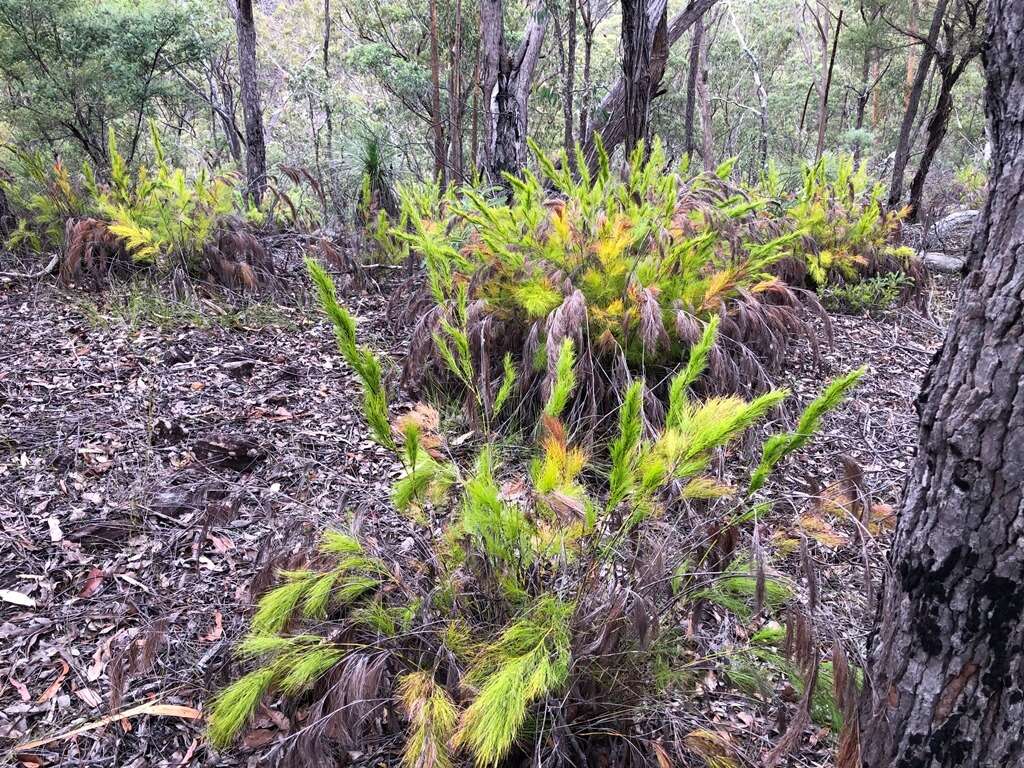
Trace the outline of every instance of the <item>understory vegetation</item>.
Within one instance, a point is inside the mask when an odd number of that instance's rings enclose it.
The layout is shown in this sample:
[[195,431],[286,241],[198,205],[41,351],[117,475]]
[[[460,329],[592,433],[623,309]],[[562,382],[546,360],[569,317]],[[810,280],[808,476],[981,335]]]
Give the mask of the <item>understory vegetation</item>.
[[[404,469],[393,489],[392,506],[405,518],[408,538],[402,547],[361,536],[358,518],[346,528],[327,531],[304,565],[281,572],[279,584],[261,596],[247,636],[236,649],[249,671],[220,693],[211,707],[209,735],[223,749],[238,737],[263,699],[281,697],[307,714],[289,749],[296,759],[314,762],[322,750],[353,747],[387,738],[399,718],[403,765],[444,767],[464,754],[478,765],[564,764],[615,754],[617,765],[643,765],[674,753],[701,757],[710,765],[735,765],[729,745],[708,730],[679,731],[670,704],[711,669],[751,696],[769,697],[776,681],[787,680],[807,698],[813,718],[838,730],[855,699],[856,677],[839,645],[827,661],[791,580],[772,569],[772,552],[758,537],[759,519],[772,505],[761,496],[766,479],[780,463],[814,437],[824,415],[838,406],[864,372],[856,370],[835,380],[804,410],[791,431],[776,432],[764,441],[759,460],[747,463],[735,449],[789,394],[776,388],[749,400],[733,395],[696,398],[692,388],[709,363],[719,329],[717,316],[703,324],[686,366],[671,379],[664,423],[652,433],[644,427],[644,380],[628,381],[607,455],[584,448],[562,419],[579,381],[575,341],[562,339],[529,469],[503,462],[501,441],[485,440],[468,456],[455,457],[434,409],[424,403],[402,414],[392,414],[377,357],[358,342],[354,318],[338,303],[331,278],[315,261],[308,264],[343,357],[362,382],[366,421],[374,440],[394,453]],[[512,366],[489,413],[498,418],[519,372]],[[712,470],[714,456],[727,457],[725,473]]]
[[730,183],[731,161],[711,173],[691,171],[688,159],[670,165],[658,140],[646,155],[641,144],[631,157],[624,178],[613,172],[598,138],[598,163],[591,173],[579,148],[573,163],[565,153],[554,163],[534,147],[541,177],[527,170],[521,177],[507,176],[510,191],[462,188],[441,194],[436,186],[403,187],[401,219],[381,236],[382,248],[396,254],[396,243],[405,243],[426,265],[426,287],[408,314],[416,320],[404,381],[423,389],[464,388],[470,413],[486,420],[511,359],[521,372],[517,381],[518,419],[534,420],[551,392],[563,343],[570,339],[580,364],[570,423],[606,424],[633,376],[646,380],[645,411],[654,423],[663,419],[672,371],[688,358],[712,318],[719,329],[699,383],[703,392],[752,394],[770,387],[771,374],[781,369],[793,337],[805,337],[816,351],[819,336],[829,337],[829,323],[817,297],[838,287],[853,292],[860,286],[897,285],[901,301],[921,295],[925,274],[913,251],[898,244],[903,211],[883,212],[880,185],[870,183],[866,165],[843,155],[804,167],[801,186],[789,193],[771,170],[757,187]]
[[210,174],[202,168],[194,172],[172,165],[165,157],[162,140],[155,123],[149,123],[153,161],[132,171],[118,149],[113,131],[107,145],[110,169],[98,169],[87,159],[76,173],[59,161],[49,162],[42,153],[10,148],[9,157],[13,169],[6,178],[0,174],[0,185],[18,221],[6,238],[6,248],[60,252],[60,277],[63,283],[99,290],[105,287],[112,276],[126,276],[143,269],[172,281],[178,274],[211,281],[225,287],[255,291],[274,276],[274,263],[257,234],[270,225],[303,229],[316,222],[315,179],[296,169],[284,168],[281,173],[293,186],[289,192],[276,190],[262,208],[252,204],[241,190],[241,177],[234,173]]

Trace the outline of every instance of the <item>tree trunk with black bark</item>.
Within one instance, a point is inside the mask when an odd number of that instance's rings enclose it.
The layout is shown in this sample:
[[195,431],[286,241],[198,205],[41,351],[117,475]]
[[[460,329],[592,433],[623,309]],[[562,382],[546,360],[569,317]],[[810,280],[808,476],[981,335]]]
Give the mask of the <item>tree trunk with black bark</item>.
[[255,204],[260,203],[267,184],[266,152],[264,138],[261,104],[259,90],[256,51],[257,43],[252,0],[238,0],[235,16],[239,61],[240,94],[243,107],[246,139],[246,170],[248,194]]
[[536,0],[520,46],[511,55],[507,49],[503,25],[503,0],[479,0],[481,57],[480,80],[484,119],[484,147],[483,170],[490,183],[504,184],[503,173],[518,174],[525,165],[528,124],[528,100],[534,72],[539,59],[549,15],[543,0]]
[[[652,46],[648,43],[653,37],[645,1],[641,0],[622,0],[621,42],[623,54],[623,69],[625,120],[625,148],[627,155],[631,154],[638,143],[648,143],[649,135],[651,88],[651,62]],[[666,6],[655,23],[660,25],[665,23]]]
[[[655,93],[665,71],[670,47],[719,0],[691,0],[663,26],[658,24],[667,6],[666,0],[651,0],[648,4],[648,29],[656,33],[660,27],[666,34],[652,34],[648,36],[648,44],[651,48],[650,62],[651,94]],[[597,161],[593,137],[595,132],[599,132],[609,154],[626,138],[626,114],[625,77],[619,77],[595,111],[594,118],[588,127],[583,143],[588,162],[593,164]]]
[[990,0],[988,34],[983,56],[987,78],[986,105],[994,146],[989,199],[977,223],[957,312],[929,373],[919,402],[921,420],[918,453],[911,473],[891,555],[892,572],[886,583],[879,628],[872,638],[867,688],[861,703],[861,754],[865,768],[968,767],[1012,768],[1024,764],[1024,564],[1024,386],[1024,135],[1024,4],[1016,0]]

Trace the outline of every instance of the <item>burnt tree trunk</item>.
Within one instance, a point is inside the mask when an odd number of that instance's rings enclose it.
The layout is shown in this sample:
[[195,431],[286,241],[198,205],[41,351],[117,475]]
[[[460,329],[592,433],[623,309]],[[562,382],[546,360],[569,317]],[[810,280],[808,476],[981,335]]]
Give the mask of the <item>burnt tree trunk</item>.
[[240,93],[244,115],[246,146],[246,170],[248,194],[255,204],[260,203],[267,184],[266,154],[259,89],[256,53],[257,42],[252,0],[238,0],[235,17],[239,62]]
[[515,52],[511,53],[507,50],[503,21],[503,0],[479,0],[481,57],[480,80],[484,117],[484,147],[483,170],[490,183],[504,184],[503,173],[517,174],[525,165],[528,124],[528,99],[534,72],[539,59],[549,15],[543,0],[536,0],[522,42]]
[[[625,148],[627,155],[631,154],[639,143],[649,144],[649,135],[651,88],[651,62],[653,33],[644,0],[622,0],[621,40],[623,55],[623,69],[625,120]],[[665,25],[667,6],[662,9],[656,24]]]
[[994,147],[989,198],[976,226],[956,316],[927,377],[919,403],[921,422],[919,444],[891,555],[892,573],[886,583],[878,630],[872,637],[867,689],[860,705],[861,753],[865,768],[955,767],[968,766],[1008,768],[1024,765],[1024,586],[1024,491],[1024,295],[1024,67],[1024,4],[1016,0],[991,0],[984,60],[987,77],[986,106]]
[[904,174],[909,160],[913,142],[912,138],[914,125],[922,96],[930,72],[932,60],[946,10],[947,0],[938,0],[921,57],[917,64],[913,82],[902,121],[897,145],[894,156],[893,174],[888,199],[889,208],[897,207],[903,195]]

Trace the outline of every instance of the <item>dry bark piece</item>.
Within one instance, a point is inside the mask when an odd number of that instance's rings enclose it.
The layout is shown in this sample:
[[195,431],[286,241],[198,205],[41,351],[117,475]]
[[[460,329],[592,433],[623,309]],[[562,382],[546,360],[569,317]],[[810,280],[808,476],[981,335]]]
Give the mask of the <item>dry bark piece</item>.
[[197,459],[207,464],[245,471],[266,457],[266,451],[256,439],[245,435],[218,433],[196,441],[192,450]]

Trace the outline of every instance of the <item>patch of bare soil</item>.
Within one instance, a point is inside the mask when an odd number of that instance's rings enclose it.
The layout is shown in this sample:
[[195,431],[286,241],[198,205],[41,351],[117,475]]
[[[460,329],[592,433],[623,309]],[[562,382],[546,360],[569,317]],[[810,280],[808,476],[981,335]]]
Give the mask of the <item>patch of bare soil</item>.
[[[0,292],[0,623],[0,737],[9,747],[38,739],[46,742],[13,757],[24,765],[107,766],[255,765],[270,762],[289,725],[281,714],[265,707],[240,747],[229,754],[211,754],[202,737],[203,704],[231,675],[231,648],[245,629],[253,596],[290,554],[307,546],[322,528],[357,511],[387,518],[387,493],[397,467],[365,436],[357,384],[339,361],[332,336],[312,308],[284,310],[291,323],[255,329],[98,326],[50,284]],[[817,571],[819,624],[847,637],[862,634],[867,626],[862,546],[854,524],[841,514],[821,513],[828,527],[816,532],[801,529],[799,518],[837,475],[842,454],[855,458],[879,502],[896,503],[917,436],[912,402],[941,333],[940,325],[904,309],[871,317],[834,317],[834,346],[816,368],[807,349],[797,355],[786,384],[806,402],[833,376],[865,362],[870,370],[853,403],[828,419],[825,432],[777,484],[793,502],[766,519],[763,535],[779,540],[807,535]],[[695,724],[736,734],[751,765],[779,734],[777,718],[754,702],[717,694],[711,677],[683,705]],[[380,284],[346,294],[346,302],[361,320],[360,332],[376,349],[400,358],[405,340],[384,314],[396,280],[379,276]],[[872,581],[877,582],[883,566],[885,524],[867,546]],[[793,758],[795,765],[827,762],[827,753],[812,746]],[[799,556],[773,563],[802,579]],[[947,307],[950,287],[940,284],[933,300]],[[89,727],[73,738],[49,738]],[[815,730],[810,740],[824,743],[825,733]],[[111,719],[109,714],[134,709],[130,716]]]

